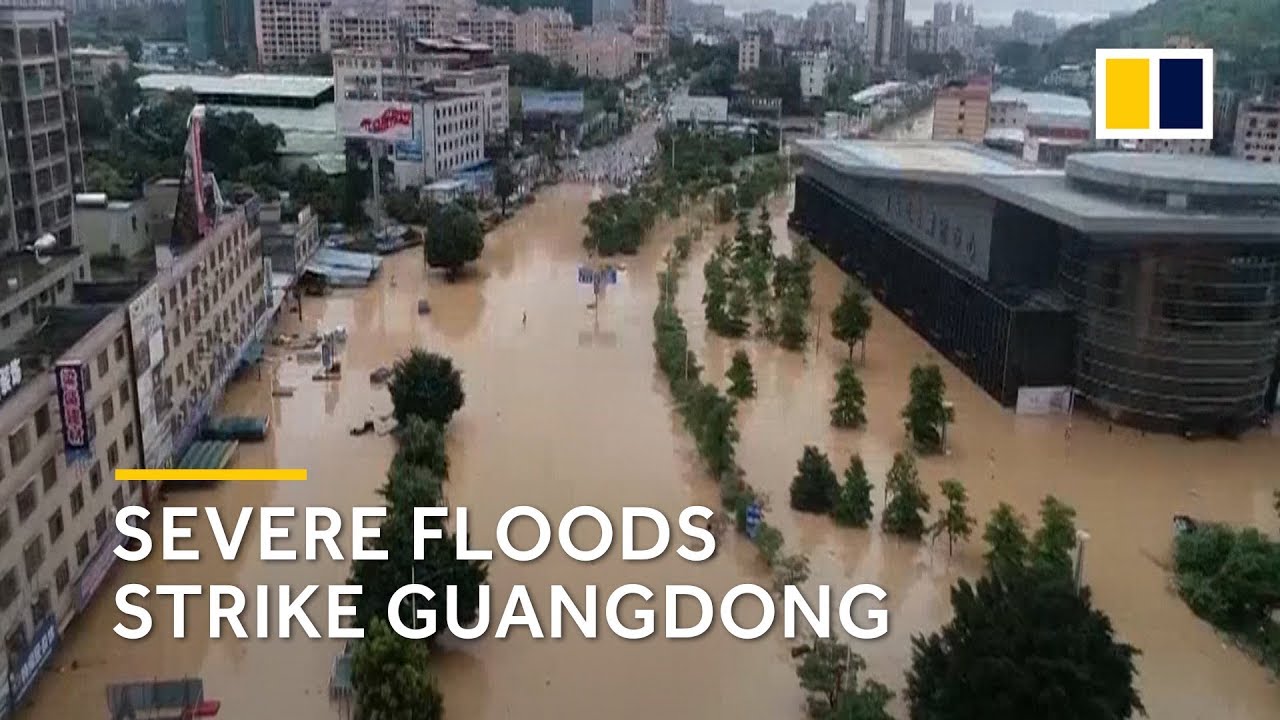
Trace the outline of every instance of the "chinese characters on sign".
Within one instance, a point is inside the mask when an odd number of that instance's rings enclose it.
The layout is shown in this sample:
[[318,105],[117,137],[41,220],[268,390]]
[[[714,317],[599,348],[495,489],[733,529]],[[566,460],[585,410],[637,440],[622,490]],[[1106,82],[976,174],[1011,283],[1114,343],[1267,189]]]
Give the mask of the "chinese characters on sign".
[[7,363],[0,366],[0,399],[5,398],[17,390],[21,383],[22,379],[21,361],[17,358],[14,358]]
[[64,446],[68,453],[83,452],[89,448],[92,440],[92,429],[87,419],[85,405],[87,365],[79,362],[63,362],[56,365],[55,372],[62,424],[64,431]]

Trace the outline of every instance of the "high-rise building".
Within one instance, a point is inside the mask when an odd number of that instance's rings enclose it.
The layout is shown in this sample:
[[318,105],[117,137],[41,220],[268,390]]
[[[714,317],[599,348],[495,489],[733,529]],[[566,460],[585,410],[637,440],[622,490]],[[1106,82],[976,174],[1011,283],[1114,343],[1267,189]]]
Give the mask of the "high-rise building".
[[932,23],[935,28],[951,24],[953,20],[953,5],[949,2],[935,2],[933,6],[933,18]]
[[761,59],[762,43],[761,33],[755,30],[748,30],[744,34],[739,44],[738,53],[738,73],[748,73],[759,68]]
[[256,64],[255,6],[254,0],[188,0],[186,7],[186,29],[190,58],[196,62],[215,61],[233,66],[238,69]]
[[798,54],[800,68],[799,79],[801,97],[805,99],[817,98],[825,96],[827,82],[832,70],[831,54],[824,50],[803,52]]
[[616,79],[629,75],[635,64],[635,43],[632,36],[613,27],[603,25],[576,30],[574,34],[571,64],[579,75],[594,78]]
[[668,15],[667,0],[635,0],[633,5],[636,24],[659,28],[663,28],[667,26]]
[[64,247],[73,245],[72,213],[74,195],[83,184],[83,166],[67,17],[62,9],[0,7],[0,128],[0,135],[5,141],[5,157],[0,163],[0,251],[15,249],[49,233]]
[[330,0],[255,0],[256,43],[259,63],[264,66],[300,65],[309,59],[330,49],[321,39],[326,35],[326,20],[332,4]]
[[867,13],[867,35],[864,46],[864,51],[870,65],[874,67],[883,67],[892,65],[905,59],[908,41],[905,18],[905,0],[868,0]]
[[519,52],[528,52],[546,57],[553,63],[568,63],[571,57],[572,45],[573,23],[571,16],[562,9],[531,9],[515,17],[514,51]]

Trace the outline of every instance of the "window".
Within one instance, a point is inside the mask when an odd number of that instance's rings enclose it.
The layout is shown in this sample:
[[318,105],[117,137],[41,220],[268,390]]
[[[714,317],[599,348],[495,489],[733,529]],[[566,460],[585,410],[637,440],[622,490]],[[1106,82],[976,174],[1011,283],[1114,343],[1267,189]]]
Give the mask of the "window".
[[51,604],[50,593],[46,589],[39,592],[32,604],[31,613],[33,625],[37,625],[51,614]]
[[12,531],[10,517],[10,513],[7,506],[0,510],[0,548],[12,537]]
[[10,464],[16,468],[29,452],[29,443],[25,423],[9,436]]
[[90,472],[89,479],[91,492],[97,490],[102,483],[102,477],[99,463],[95,460]]
[[76,543],[76,551],[77,563],[82,566],[88,557],[90,552],[89,540],[88,540],[87,532],[82,534]]
[[108,447],[107,458],[108,467],[110,470],[114,470],[118,467],[119,461],[119,451],[116,442],[113,441]]
[[41,567],[45,558],[45,551],[42,534],[37,534],[25,547],[23,553],[24,565],[28,581],[34,577]]
[[69,584],[70,578],[70,572],[67,559],[64,559],[59,565],[55,572],[55,581],[57,594],[61,595]]
[[126,427],[123,434],[124,446],[126,451],[131,450],[134,444],[135,436],[133,423],[129,423]]
[[100,539],[106,531],[108,524],[108,519],[106,510],[104,508],[95,518],[95,536]]
[[113,344],[114,346],[114,355],[116,360],[123,360],[125,353],[125,342],[123,334],[117,336]]
[[42,481],[42,485],[45,492],[49,491],[52,487],[56,485],[58,480],[58,475],[56,461],[56,457],[50,457],[44,464],[41,469]]
[[131,392],[128,381],[127,379],[120,382],[118,389],[119,401],[122,406],[126,405],[131,400]]
[[91,409],[86,415],[87,425],[90,431],[90,436],[96,437],[97,433],[97,418],[96,414]]
[[104,425],[109,425],[112,421],[114,417],[114,405],[111,397],[107,397],[102,404],[102,416]]
[[119,483],[117,488],[114,492],[112,496],[114,507],[118,509],[125,507],[124,486]]
[[73,518],[77,516],[83,508],[85,503],[84,498],[83,486],[77,481],[70,494],[70,501],[71,513]]
[[20,522],[24,522],[34,511],[37,504],[37,493],[34,481],[27,484],[18,494],[17,499],[17,504]]
[[7,610],[18,596],[18,583],[15,570],[11,567],[0,579],[0,609]]
[[42,437],[49,432],[51,421],[49,407],[45,405],[38,409],[35,415],[35,428],[37,439]]
[[109,359],[107,351],[103,350],[98,356],[96,361],[97,367],[97,372],[99,377],[105,376],[109,369]]
[[65,530],[64,520],[61,507],[59,507],[49,516],[48,524],[50,539],[50,543],[56,543]]
[[6,647],[11,657],[21,657],[28,650],[26,635],[25,621],[19,619],[16,625],[10,630],[5,639]]

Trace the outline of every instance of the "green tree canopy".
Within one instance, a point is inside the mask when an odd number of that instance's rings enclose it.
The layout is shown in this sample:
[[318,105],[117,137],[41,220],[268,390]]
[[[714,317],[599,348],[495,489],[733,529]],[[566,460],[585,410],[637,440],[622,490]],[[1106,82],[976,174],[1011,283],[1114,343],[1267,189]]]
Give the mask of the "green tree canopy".
[[805,446],[801,460],[797,464],[797,472],[790,486],[790,506],[797,511],[815,513],[830,513],[834,508],[839,492],[839,483],[828,458],[815,446]]
[[460,371],[455,368],[450,358],[415,347],[409,354],[397,360],[393,367],[388,387],[392,400],[395,417],[400,424],[407,424],[412,416],[416,416],[424,420],[446,425],[457,410],[461,408],[465,399]]
[[836,390],[830,415],[831,425],[841,428],[860,428],[866,423],[865,408],[865,390],[851,362],[845,362],[835,374]]
[[396,634],[385,620],[375,617],[369,626],[365,636],[356,646],[352,662],[352,683],[357,693],[356,716],[359,720],[401,720],[408,717],[417,720],[442,720],[444,713],[443,699],[427,670],[428,647],[423,643],[404,638]]
[[866,670],[865,660],[847,645],[833,639],[815,639],[801,658],[796,670],[801,687],[806,693],[806,706],[808,717],[817,720],[893,720],[885,707],[894,695],[883,684],[862,677]]
[[886,492],[888,499],[882,518],[882,527],[887,532],[918,540],[923,536],[926,529],[925,516],[930,510],[930,502],[921,485],[912,454],[900,452],[896,454],[889,472],[886,477]]
[[871,485],[861,456],[854,454],[844,475],[844,483],[841,488],[833,515],[836,522],[841,525],[856,527],[867,527],[873,516],[873,502],[871,496]]
[[1026,720],[1076,720],[1087,718],[1122,720],[1145,712],[1134,684],[1136,649],[1117,640],[1109,618],[1092,606],[1088,589],[1076,592],[1067,578],[1050,578],[1032,573],[1015,573],[1008,576],[982,577],[974,584],[962,579],[950,592],[954,618],[938,632],[913,638],[912,663],[907,675],[906,697],[912,720]]
[[1001,502],[993,511],[985,527],[983,538],[988,547],[985,557],[989,574],[1004,576],[1012,572],[1020,571],[1026,566],[1030,553],[1030,543],[1026,534],[1026,520],[1021,516],[1007,503]]
[[464,265],[479,258],[484,246],[484,231],[475,212],[464,208],[456,203],[450,203],[441,210],[432,226],[428,228],[424,249],[427,264],[432,268],[445,268],[449,280],[455,279]]
[[846,283],[838,305],[831,311],[831,333],[834,339],[847,345],[849,350],[849,359],[852,360],[854,345],[861,342],[863,346],[863,355],[865,360],[865,339],[871,325],[871,312],[867,295],[857,283],[851,280]]
[[736,399],[746,399],[754,396],[756,392],[756,385],[752,368],[749,357],[745,350],[739,348],[732,357],[731,364],[726,376],[730,383],[727,394]]
[[907,433],[918,451],[928,453],[941,451],[943,443],[943,427],[954,420],[954,410],[945,404],[945,384],[939,367],[934,363],[914,365],[910,375],[910,398],[902,413]]
[[1041,525],[1032,538],[1030,557],[1032,564],[1040,571],[1066,577],[1071,577],[1073,566],[1073,553],[1077,544],[1077,529],[1075,523],[1075,510],[1050,494],[1043,499],[1040,510]]
[[944,534],[948,537],[948,554],[953,554],[956,539],[966,540],[970,537],[975,520],[967,511],[968,496],[965,487],[957,479],[947,479],[940,482],[940,491],[947,504],[942,508],[938,519],[932,529],[934,539]]

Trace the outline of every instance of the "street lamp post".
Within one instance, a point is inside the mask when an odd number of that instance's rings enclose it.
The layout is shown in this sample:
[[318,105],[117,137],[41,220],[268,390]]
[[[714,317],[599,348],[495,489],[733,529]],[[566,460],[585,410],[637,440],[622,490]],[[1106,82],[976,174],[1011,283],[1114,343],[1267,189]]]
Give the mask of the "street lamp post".
[[1082,587],[1085,547],[1091,536],[1087,531],[1077,529],[1076,533],[1077,547],[1076,559],[1074,573],[1074,583],[1076,591],[1079,592]]

